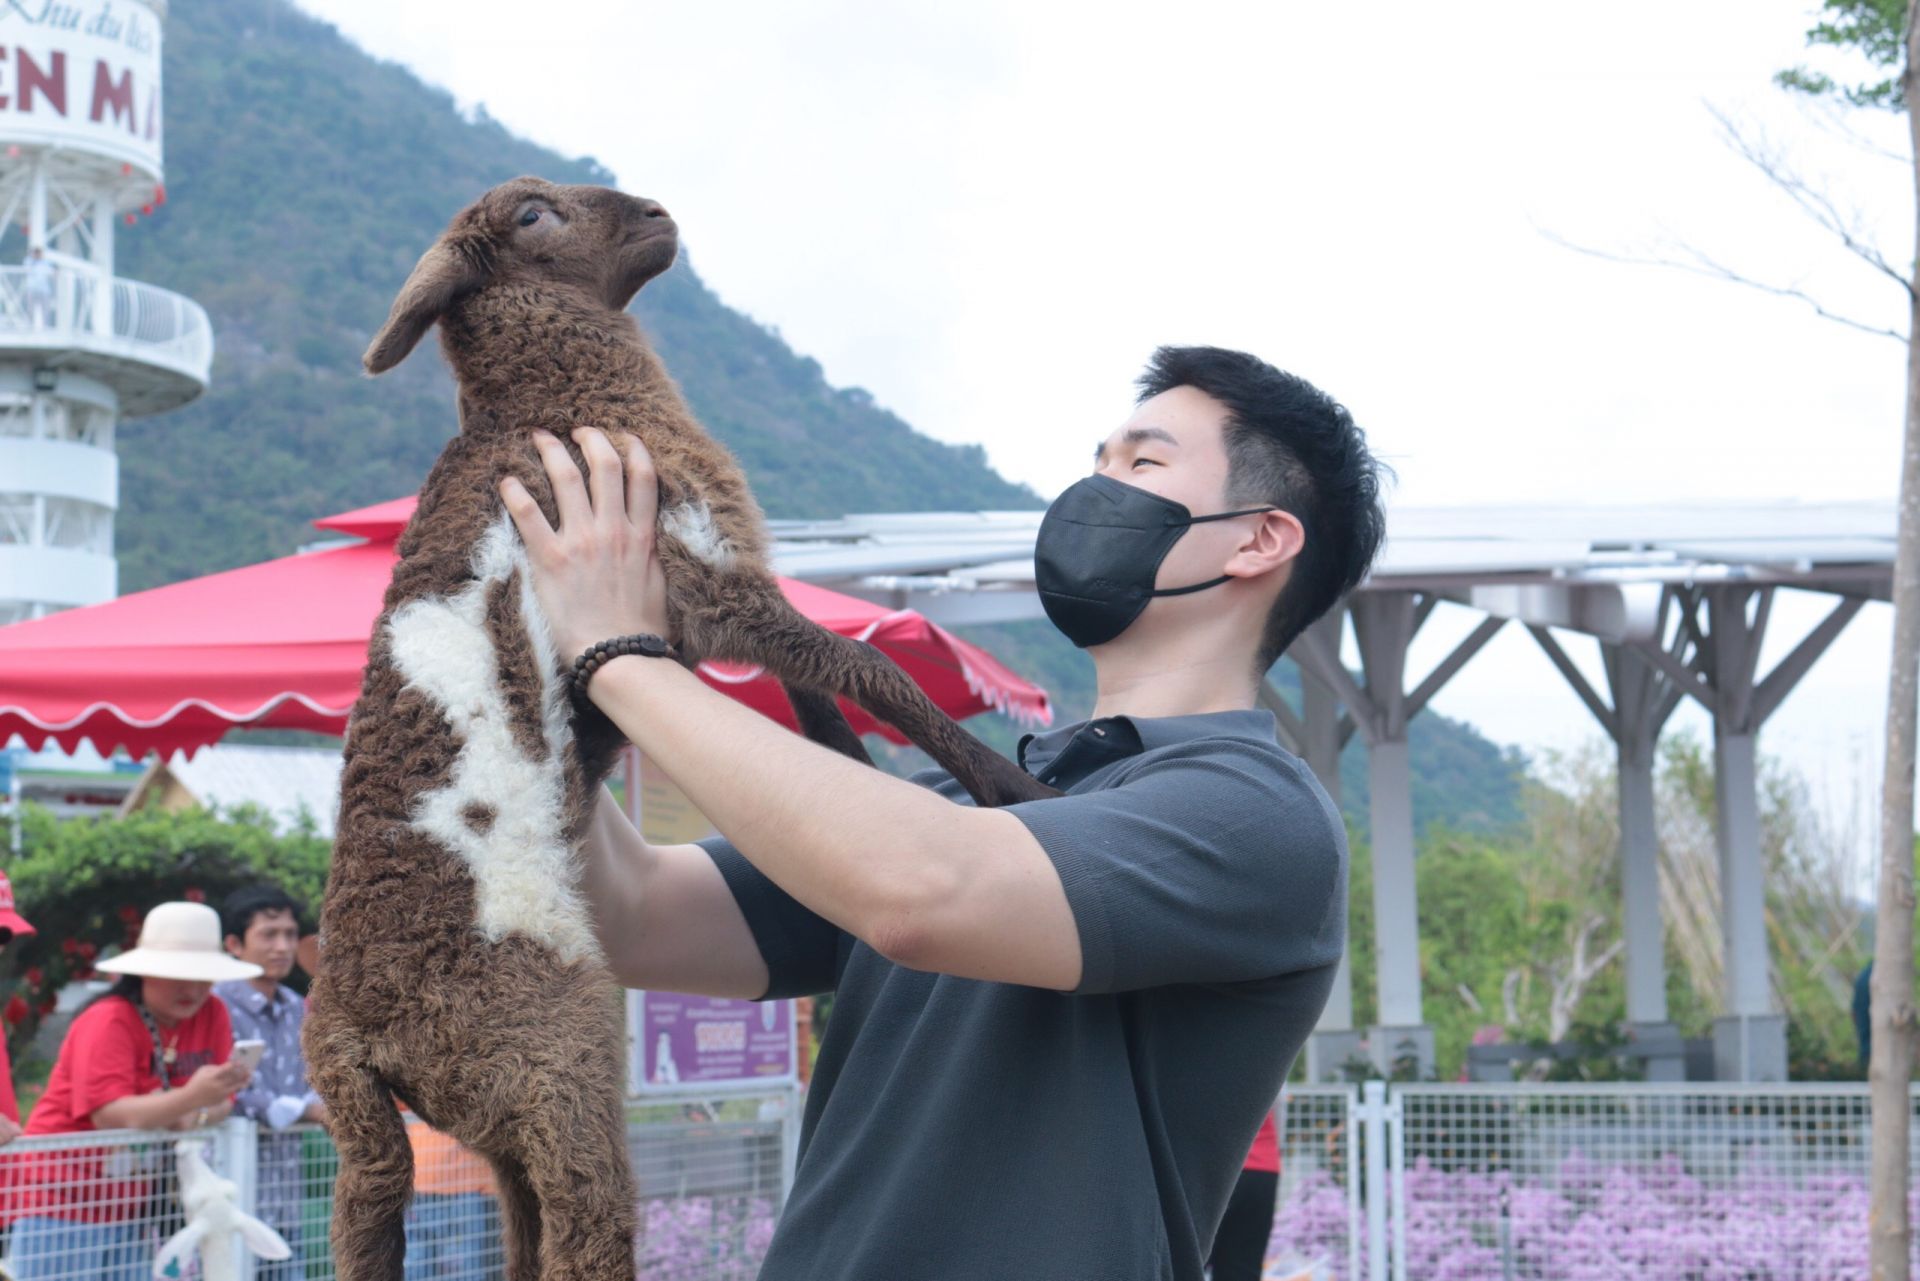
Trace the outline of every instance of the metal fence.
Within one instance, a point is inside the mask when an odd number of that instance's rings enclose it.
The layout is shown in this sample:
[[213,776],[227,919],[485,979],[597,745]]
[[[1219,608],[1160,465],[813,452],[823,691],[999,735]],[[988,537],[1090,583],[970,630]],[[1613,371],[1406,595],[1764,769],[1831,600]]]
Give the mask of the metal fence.
[[[148,1276],[160,1244],[183,1225],[174,1191],[174,1142],[182,1136],[141,1132],[102,1132],[21,1139],[0,1151],[0,1216],[6,1221],[8,1266],[19,1281],[50,1281],[57,1278],[102,1278],[108,1281],[140,1281]],[[216,1168],[232,1166],[231,1145],[221,1133],[206,1133]]]
[[[651,1100],[631,1113],[628,1144],[638,1187],[637,1275],[660,1281],[747,1281],[756,1274],[789,1182],[798,1118],[794,1094],[756,1098]],[[175,1169],[177,1134],[111,1131],[21,1138],[0,1151],[0,1227],[6,1231],[6,1259],[17,1281],[148,1281],[160,1246],[182,1226]],[[292,1259],[269,1262],[241,1253],[239,1274],[254,1281],[332,1281],[335,1272],[327,1243],[338,1157],[324,1130],[306,1125],[277,1134],[242,1119],[196,1134],[214,1170],[237,1183],[239,1204],[280,1233],[294,1250]],[[410,1117],[407,1131],[415,1159],[415,1189],[406,1217],[405,1281],[505,1281],[497,1189],[487,1162]]]
[[1381,1085],[1290,1090],[1283,1104],[1281,1181],[1270,1276],[1329,1281],[1568,1281],[1865,1281],[1869,1110],[1864,1085]]
[[1692,1085],[1444,1087],[1408,1086],[1393,1091],[1399,1111],[1394,1143],[1396,1277],[1564,1278],[1573,1281],[1630,1275],[1645,1281],[1680,1281],[1724,1277],[1753,1281],[1812,1281],[1867,1276],[1866,1242],[1869,1109],[1864,1085]]
[[[1289,1089],[1281,1106],[1281,1169],[1270,1277],[1355,1281],[1864,1281],[1869,1127],[1866,1088],[1856,1085],[1381,1085]],[[640,1205],[636,1274],[652,1281],[745,1281],[756,1273],[790,1182],[798,1120],[795,1094],[705,1102],[691,1097],[651,1100],[631,1114],[628,1139]],[[0,1151],[0,1213],[9,1265],[18,1281],[145,1281],[159,1246],[180,1227],[172,1135],[122,1131],[20,1139]],[[305,1126],[279,1135],[240,1120],[199,1134],[214,1168],[239,1185],[241,1203],[288,1238],[296,1257],[282,1264],[244,1259],[241,1275],[259,1281],[333,1281],[327,1235],[337,1158],[323,1131]],[[413,1124],[417,1195],[406,1219],[406,1281],[503,1281],[498,1202],[487,1165],[442,1136]]]
[[1275,1222],[1269,1255],[1274,1275],[1283,1277],[1310,1276],[1315,1281],[1357,1281],[1364,1276],[1364,1234],[1361,1230],[1363,1176],[1358,1161],[1361,1153],[1356,1091],[1353,1087],[1313,1086],[1288,1089],[1281,1099],[1278,1121],[1280,1165]]

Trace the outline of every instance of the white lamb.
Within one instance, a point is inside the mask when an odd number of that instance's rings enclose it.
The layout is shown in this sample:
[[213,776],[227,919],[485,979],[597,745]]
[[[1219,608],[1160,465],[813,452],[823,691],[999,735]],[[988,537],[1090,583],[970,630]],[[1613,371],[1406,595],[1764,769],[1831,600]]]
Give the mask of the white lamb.
[[161,1281],[183,1275],[187,1258],[198,1248],[203,1281],[238,1281],[237,1256],[231,1245],[236,1236],[264,1260],[283,1260],[291,1257],[292,1249],[279,1233],[238,1206],[238,1185],[214,1172],[203,1157],[201,1142],[190,1138],[175,1143],[181,1201],[188,1223],[162,1246],[154,1259],[153,1276]]

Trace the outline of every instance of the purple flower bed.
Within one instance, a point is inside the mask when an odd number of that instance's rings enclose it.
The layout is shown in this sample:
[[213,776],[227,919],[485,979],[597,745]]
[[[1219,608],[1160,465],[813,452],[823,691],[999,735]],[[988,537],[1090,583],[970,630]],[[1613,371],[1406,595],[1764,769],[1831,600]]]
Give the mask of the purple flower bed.
[[646,1199],[642,1201],[637,1256],[638,1276],[653,1281],[752,1281],[773,1235],[775,1216],[772,1200],[756,1197],[717,1198],[691,1197],[682,1199]]
[[[1548,1281],[1862,1281],[1867,1277],[1866,1227],[1868,1197],[1864,1178],[1846,1174],[1788,1177],[1763,1167],[1751,1168],[1730,1182],[1708,1184],[1687,1174],[1676,1157],[1652,1165],[1607,1167],[1575,1156],[1562,1164],[1553,1188],[1516,1180],[1511,1174],[1448,1173],[1419,1160],[1406,1172],[1408,1276],[1419,1281]],[[1300,1180],[1283,1200],[1276,1216],[1272,1254],[1326,1255],[1333,1277],[1346,1278],[1348,1217],[1345,1191],[1323,1174]],[[1507,1193],[1511,1269],[1502,1261],[1501,1192]]]

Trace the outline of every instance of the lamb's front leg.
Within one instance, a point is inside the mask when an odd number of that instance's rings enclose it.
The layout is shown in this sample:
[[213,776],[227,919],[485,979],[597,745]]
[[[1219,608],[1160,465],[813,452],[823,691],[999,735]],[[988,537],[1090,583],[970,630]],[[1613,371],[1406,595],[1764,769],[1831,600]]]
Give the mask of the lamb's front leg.
[[888,658],[873,647],[836,634],[804,617],[788,603],[771,577],[761,579],[736,579],[709,604],[697,604],[681,613],[680,625],[695,651],[725,660],[758,664],[787,686],[837,692],[897,729],[950,773],[980,806],[992,807],[1061,795],[964,730]]
[[844,755],[861,764],[871,766],[874,762],[842,712],[834,695],[789,683],[783,686],[803,736]]

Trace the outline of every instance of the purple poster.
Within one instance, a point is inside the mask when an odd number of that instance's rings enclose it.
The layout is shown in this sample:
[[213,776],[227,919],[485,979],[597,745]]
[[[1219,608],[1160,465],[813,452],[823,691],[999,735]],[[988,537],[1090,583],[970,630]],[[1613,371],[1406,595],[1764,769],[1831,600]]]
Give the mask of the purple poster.
[[719,1087],[736,1089],[784,1085],[796,1080],[796,1040],[792,1001],[756,1002],[651,991],[632,992],[629,1011],[632,1042],[630,1089],[639,1094]]

